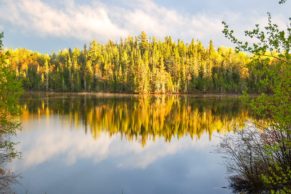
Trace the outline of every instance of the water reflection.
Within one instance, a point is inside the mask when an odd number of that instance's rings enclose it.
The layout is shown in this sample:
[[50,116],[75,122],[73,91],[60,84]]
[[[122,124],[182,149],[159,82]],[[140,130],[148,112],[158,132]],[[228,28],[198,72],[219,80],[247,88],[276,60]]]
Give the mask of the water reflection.
[[220,141],[219,134],[224,134],[241,127],[249,117],[247,109],[243,107],[238,99],[224,98],[201,98],[169,96],[143,97],[107,97],[64,95],[52,96],[28,96],[21,100],[23,130],[18,133],[16,141],[18,141],[17,149],[22,153],[22,158],[11,163],[10,168],[17,173],[21,174],[23,178],[20,185],[16,185],[14,189],[18,193],[91,193],[101,193],[105,194],[120,193],[133,194],[137,193],[144,194],[165,193],[169,194],[180,193],[226,193],[230,192],[220,187],[227,186],[226,176],[221,155],[213,153]]
[[241,104],[238,99],[201,98],[168,96],[161,96],[146,98],[129,97],[115,98],[98,98],[90,96],[75,97],[65,96],[60,97],[35,98],[25,100],[22,105],[22,120],[25,121],[45,116],[46,120],[53,116],[58,116],[62,120],[69,123],[72,127],[77,128],[84,127],[85,133],[90,133],[97,140],[104,131],[110,135],[119,134],[128,141],[139,140],[143,146],[150,140],[154,140],[158,138],[162,138],[169,143],[174,137],[179,138],[186,136],[199,139],[204,134],[208,134],[210,141],[214,131],[223,134],[237,128],[241,128],[249,117],[248,112]]

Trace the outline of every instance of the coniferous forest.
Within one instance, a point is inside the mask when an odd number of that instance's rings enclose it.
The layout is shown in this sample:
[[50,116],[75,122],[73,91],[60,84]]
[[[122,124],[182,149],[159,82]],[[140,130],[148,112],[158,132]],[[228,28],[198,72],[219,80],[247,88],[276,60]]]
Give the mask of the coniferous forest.
[[[50,193],[59,194],[100,193],[153,194],[200,193],[213,194],[236,193],[286,194],[291,192],[291,33],[290,0],[277,0],[264,3],[257,1],[182,1],[118,1],[114,0],[62,1],[28,0],[0,1],[0,26],[7,34],[7,44],[3,45],[4,33],[0,31],[0,193]],[[77,44],[82,40],[90,40],[69,48],[59,47],[72,41]],[[219,45],[221,34],[229,47]],[[241,32],[234,29],[241,29],[246,26],[255,26]],[[273,9],[265,15],[261,14],[271,7]],[[48,53],[38,51],[54,50]]]
[[7,49],[8,61],[16,72],[17,76],[22,82],[24,89],[30,91],[88,92],[149,93],[240,93],[246,90],[252,93],[270,92],[271,85],[265,84],[264,79],[270,79],[268,72],[274,66],[272,61],[268,64],[256,62],[255,64],[250,63],[251,56],[242,52],[237,52],[233,49],[224,47],[215,48],[214,43],[210,40],[209,45],[205,46],[199,41],[193,40],[188,44],[181,40],[175,41],[170,37],[165,37],[163,41],[159,40],[154,37],[148,37],[146,33],[142,32],[139,36],[122,39],[118,42],[109,41],[105,44],[101,44],[96,41],[92,41],[88,46],[85,45],[83,49],[75,48],[62,50],[56,53],[49,54],[43,54],[25,49]]

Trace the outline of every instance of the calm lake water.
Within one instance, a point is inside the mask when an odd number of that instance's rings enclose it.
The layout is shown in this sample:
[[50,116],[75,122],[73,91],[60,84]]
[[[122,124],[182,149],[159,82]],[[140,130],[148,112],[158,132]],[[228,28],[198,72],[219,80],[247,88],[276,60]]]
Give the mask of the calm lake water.
[[13,139],[18,142],[16,149],[21,152],[22,158],[13,160],[8,167],[21,176],[18,183],[13,188],[16,193],[43,194],[73,194],[78,193],[97,194],[180,194],[207,193],[211,194],[230,193],[228,189],[222,188],[228,185],[226,168],[221,154],[217,153],[217,147],[223,135],[243,126],[245,122],[249,119],[248,112],[236,98],[201,98],[186,96],[161,96],[140,98],[131,96],[125,97],[112,97],[65,95],[37,96],[25,96],[21,101],[22,113],[21,117],[22,128]]

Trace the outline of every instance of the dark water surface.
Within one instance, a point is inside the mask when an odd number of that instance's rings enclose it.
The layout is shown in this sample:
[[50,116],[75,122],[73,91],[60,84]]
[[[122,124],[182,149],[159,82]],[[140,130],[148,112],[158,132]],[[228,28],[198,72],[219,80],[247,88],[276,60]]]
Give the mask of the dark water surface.
[[231,132],[236,128],[241,128],[249,118],[248,112],[236,98],[207,98],[167,96],[146,97],[140,98],[131,96],[125,97],[111,97],[67,95],[35,96],[25,96],[21,101],[22,113],[21,117],[22,125],[22,130],[18,132],[15,141],[19,142],[16,147],[22,154],[22,158],[13,160],[9,165],[12,171],[21,175],[19,183],[12,187],[16,193],[43,194],[73,194],[77,193],[96,194],[178,194],[208,193],[210,194],[229,193],[231,192],[223,187],[227,186],[227,176],[223,158],[217,151],[217,147],[223,135]]

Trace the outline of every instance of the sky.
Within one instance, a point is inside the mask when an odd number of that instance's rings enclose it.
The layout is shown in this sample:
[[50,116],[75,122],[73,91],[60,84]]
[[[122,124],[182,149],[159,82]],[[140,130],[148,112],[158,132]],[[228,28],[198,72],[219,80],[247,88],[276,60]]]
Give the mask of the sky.
[[26,48],[44,53],[49,53],[66,48],[82,47],[86,44],[93,40],[103,43],[105,43],[109,40],[117,41],[130,35],[135,36],[144,31],[150,36],[155,36],[160,39],[170,35],[176,40],[180,39],[188,42],[192,39],[201,40],[206,46],[211,38],[214,42],[215,46],[232,46],[229,40],[227,40],[221,32],[223,27],[221,22],[226,21],[237,33],[238,37],[243,38],[243,31],[251,28],[256,24],[264,25],[267,20],[267,12],[271,12],[273,20],[283,28],[286,28],[290,16],[291,4],[290,0],[283,5],[279,5],[277,0],[65,0],[61,1],[57,0],[0,0],[0,31],[4,31],[4,47],[9,48]]

